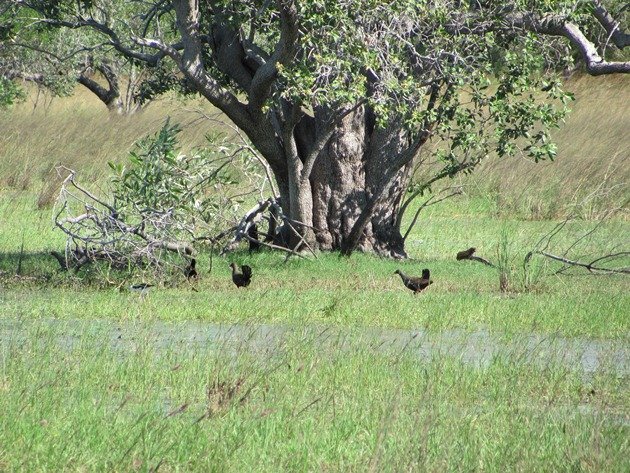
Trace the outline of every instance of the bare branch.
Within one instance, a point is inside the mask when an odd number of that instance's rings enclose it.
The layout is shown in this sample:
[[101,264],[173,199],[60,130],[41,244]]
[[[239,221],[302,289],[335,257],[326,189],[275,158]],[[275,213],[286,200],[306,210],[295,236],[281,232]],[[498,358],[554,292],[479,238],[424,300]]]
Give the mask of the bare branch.
[[630,61],[620,62],[609,62],[604,60],[599,54],[595,45],[587,38],[579,27],[575,24],[566,20],[563,16],[555,15],[540,16],[533,13],[522,13],[518,14],[509,15],[506,19],[507,24],[546,35],[557,36],[561,36],[567,38],[571,43],[579,51],[586,66],[587,71],[592,75],[599,75],[617,73],[630,73]]
[[[159,264],[159,259],[154,254],[157,249],[188,255],[193,254],[193,248],[186,243],[175,241],[163,230],[169,228],[173,212],[144,211],[140,223],[131,225],[123,220],[116,208],[96,196],[75,181],[75,171],[69,170],[69,175],[63,181],[58,202],[59,210],[55,212],[54,224],[67,235],[66,253],[63,264],[59,254],[53,254],[63,268],[74,267],[76,272],[85,264],[101,260],[106,260],[116,267],[122,268],[130,265],[142,264],[146,260],[153,264]],[[76,216],[70,214],[69,202],[82,206],[86,212]],[[75,197],[68,188],[71,184],[79,192]],[[69,213],[66,218],[60,218],[63,212]],[[119,248],[126,248],[120,252]]]
[[239,242],[249,238],[247,233],[252,224],[256,223],[261,218],[261,214],[270,207],[274,198],[270,197],[269,199],[259,202],[244,215],[237,226],[235,234],[232,240],[226,244],[220,254],[222,255],[235,249]]
[[249,241],[255,241],[259,244],[271,249],[283,251],[288,253],[288,256],[294,255],[299,257],[303,259],[309,259],[299,252],[295,251],[295,249],[291,249],[286,247],[277,245],[267,242],[253,239],[246,235],[245,234],[244,238]]
[[423,194],[434,183],[449,176],[468,169],[472,168],[478,164],[478,161],[474,161],[462,163],[455,169],[444,170],[438,173],[418,187],[405,201],[398,212],[396,225],[400,228],[403,216],[405,212],[414,199]]
[[609,36],[617,47],[617,48],[622,49],[630,45],[630,34],[626,33],[620,29],[620,23],[614,19],[614,17],[605,9],[600,0],[592,0],[595,6],[594,11],[594,15],[607,32]]
[[472,255],[467,258],[464,259],[466,259],[475,261],[480,262],[486,265],[491,267],[495,267],[495,265],[491,263],[491,262],[484,258],[476,255]]
[[[225,126],[229,127],[240,140],[244,148],[247,149],[262,167],[263,168],[268,182],[271,188],[272,194],[275,196],[280,195],[276,187],[271,168],[267,162],[251,144],[251,143],[243,133],[241,129],[231,123],[218,119],[219,114],[212,116],[208,115],[205,111],[198,109],[190,110],[198,114],[209,121]],[[262,197],[262,187],[261,189],[261,199]]]
[[452,186],[441,190],[436,194],[432,196],[419,206],[408,228],[403,237],[403,241],[406,241],[407,238],[415,225],[421,211],[425,208],[429,206],[434,205],[454,196],[459,195],[463,193],[461,186],[455,188],[453,192],[436,200],[434,200],[439,194],[447,190],[452,189]]
[[630,268],[610,268],[598,267],[594,265],[597,262],[607,259],[630,255],[630,252],[622,252],[597,258],[597,259],[589,263],[587,263],[571,260],[567,258],[556,255],[543,251],[537,251],[532,254],[539,254],[546,257],[566,264],[570,266],[576,266],[585,268],[591,272],[598,272],[615,273],[630,274]]

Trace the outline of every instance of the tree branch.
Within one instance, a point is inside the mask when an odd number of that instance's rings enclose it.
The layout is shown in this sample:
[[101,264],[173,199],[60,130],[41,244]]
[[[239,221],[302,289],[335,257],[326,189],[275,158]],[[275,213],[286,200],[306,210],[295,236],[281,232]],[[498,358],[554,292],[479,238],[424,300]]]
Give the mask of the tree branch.
[[568,258],[559,256],[543,251],[536,251],[527,255],[531,258],[531,254],[539,254],[546,257],[566,264],[572,266],[576,266],[585,268],[591,272],[595,271],[613,273],[630,274],[630,268],[606,268],[594,266],[595,263],[605,259],[610,259],[614,257],[626,256],[630,255],[630,252],[622,252],[612,255],[607,255],[603,257],[600,257],[589,263],[585,263],[568,259]]
[[515,26],[521,26],[528,30],[544,34],[555,36],[561,36],[567,38],[580,53],[590,75],[598,75],[616,73],[630,73],[630,61],[622,62],[609,62],[604,60],[599,54],[595,46],[583,33],[578,26],[573,23],[566,21],[562,16],[552,15],[542,18],[530,13],[514,17]]
[[9,80],[20,79],[28,82],[32,82],[40,84],[44,82],[45,78],[44,74],[39,73],[35,73],[31,74],[15,70],[12,69],[3,73],[3,77]]
[[614,17],[605,9],[600,0],[592,0],[595,6],[594,15],[607,32],[609,36],[617,47],[617,48],[622,49],[630,45],[630,35],[620,29],[620,23],[614,19]]
[[91,28],[105,35],[109,38],[109,44],[126,57],[135,59],[144,62],[154,68],[164,56],[163,52],[152,55],[131,49],[125,46],[115,31],[108,26],[99,22],[92,18],[80,18],[75,21],[71,21],[46,18],[39,20],[43,23],[58,27],[65,27],[70,29]]
[[107,105],[109,105],[111,98],[110,90],[106,89],[97,82],[90,78],[85,73],[81,73],[77,79],[78,82],[89,90],[98,97],[101,101]]
[[282,64],[286,66],[292,59],[295,53],[298,32],[297,9],[295,3],[291,0],[278,0],[277,2],[280,13],[281,28],[280,33],[280,38],[271,57],[265,64],[258,68],[253,78],[248,95],[249,101],[249,107],[251,111],[260,111],[270,92],[272,84],[278,73],[278,64]]
[[442,189],[438,194],[432,196],[419,206],[410,224],[403,237],[403,241],[406,241],[407,238],[415,225],[421,211],[425,208],[431,205],[434,205],[454,196],[462,194],[462,187],[457,187],[453,192],[436,200],[434,200],[439,194],[445,190],[453,188]]
[[[595,76],[600,75],[618,73],[630,73],[630,61],[620,61],[610,62],[603,59],[599,54],[596,47],[585,35],[579,26],[567,20],[564,15],[554,14],[541,15],[533,12],[513,12],[513,6],[508,4],[495,11],[494,14],[503,18],[502,24],[498,25],[492,21],[487,21],[478,13],[455,14],[451,23],[446,25],[446,30],[452,35],[464,35],[468,34],[481,35],[493,31],[511,31],[518,28],[550,36],[560,36],[566,38],[580,52],[588,73]],[[595,8],[593,14],[597,20],[606,30],[617,47],[621,49],[630,44],[630,36],[619,29],[619,25],[601,4],[600,0],[591,0]]]

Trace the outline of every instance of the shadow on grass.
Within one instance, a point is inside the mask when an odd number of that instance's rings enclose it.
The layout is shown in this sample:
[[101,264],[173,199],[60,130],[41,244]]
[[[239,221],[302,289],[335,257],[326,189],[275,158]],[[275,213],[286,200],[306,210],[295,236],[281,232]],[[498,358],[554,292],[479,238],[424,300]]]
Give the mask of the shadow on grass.
[[61,270],[59,263],[49,252],[41,251],[36,252],[0,252],[0,271],[4,274],[20,276],[31,275],[29,276],[49,274]]
[[[62,266],[64,262],[63,252],[58,252],[56,257],[49,251],[36,251],[34,252],[0,252],[0,285],[4,287],[14,286],[19,287],[26,285],[65,287],[79,288],[88,286],[93,288],[117,286],[132,279],[140,274],[142,279],[142,268],[117,269],[105,261],[97,261],[82,265],[78,270],[72,267],[66,269]],[[184,273],[178,266],[171,272],[166,272],[162,274],[152,273],[153,279],[163,282],[180,283]]]
[[[77,272],[72,269],[66,270],[62,267],[60,261],[48,251],[38,251],[34,252],[0,252],[0,283],[6,287],[12,285],[20,286],[27,284],[45,285],[51,283],[59,287],[67,283],[76,284],[79,280],[82,285],[96,283],[100,280],[99,276],[104,268],[97,264],[86,265]],[[120,272],[115,279],[129,277],[128,273]]]

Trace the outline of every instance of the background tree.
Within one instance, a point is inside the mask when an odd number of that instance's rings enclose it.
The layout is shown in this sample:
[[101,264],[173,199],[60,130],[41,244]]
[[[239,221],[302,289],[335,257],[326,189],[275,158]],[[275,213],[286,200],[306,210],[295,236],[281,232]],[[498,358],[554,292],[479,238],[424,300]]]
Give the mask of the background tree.
[[553,159],[555,151],[548,132],[564,118],[570,95],[563,91],[557,72],[572,65],[577,54],[589,74],[630,73],[630,62],[618,57],[609,58],[612,43],[620,50],[630,44],[630,37],[610,12],[625,20],[626,11],[608,10],[619,2],[554,0],[474,0],[390,1],[358,0],[297,2],[292,0],[262,1],[192,0],[129,2],[138,14],[115,20],[108,14],[109,2],[11,1],[24,14],[37,15],[38,21],[50,26],[98,32],[100,44],[82,45],[94,50],[107,49],[133,62],[156,68],[167,61],[176,66],[186,83],[219,109],[243,131],[270,166],[278,185],[282,206],[308,244],[323,249],[339,249],[346,254],[358,249],[393,256],[406,256],[400,226],[404,193],[408,186],[414,159],[429,140],[442,140],[445,145],[437,157],[441,168],[424,182],[416,183],[416,194],[440,180],[471,170],[492,152],[503,158],[520,152],[534,159]]
[[[100,32],[88,28],[74,29],[61,29],[51,24],[33,10],[22,8],[15,4],[5,6],[0,15],[0,76],[5,83],[15,79],[34,84],[47,90],[54,96],[65,96],[72,93],[77,83],[88,89],[113,113],[124,114],[134,113],[165,91],[176,89],[183,91],[184,84],[172,64],[164,63],[147,65],[116,53],[112,46],[105,45]],[[108,2],[77,2],[74,12],[80,16],[92,11],[100,11],[116,29],[124,28],[125,24],[140,14],[132,3],[117,0]],[[39,8],[51,18],[59,18],[68,10],[62,2],[39,2]]]

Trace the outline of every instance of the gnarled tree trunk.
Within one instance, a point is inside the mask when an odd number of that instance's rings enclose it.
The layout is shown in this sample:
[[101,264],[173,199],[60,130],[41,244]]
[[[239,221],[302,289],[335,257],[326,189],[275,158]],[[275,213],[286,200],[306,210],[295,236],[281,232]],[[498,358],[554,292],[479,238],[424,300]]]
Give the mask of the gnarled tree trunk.
[[[326,250],[347,250],[350,243],[349,237],[359,218],[363,215],[366,222],[357,242],[356,249],[396,257],[406,257],[401,235],[395,226],[396,216],[405,187],[405,170],[397,171],[389,182],[383,182],[386,172],[386,162],[378,151],[379,147],[384,145],[370,133],[371,129],[366,122],[365,113],[359,112],[347,118],[340,124],[330,140],[318,157],[310,177],[313,200],[313,225],[316,229],[316,237],[319,248]],[[382,195],[375,203],[371,203],[382,186],[386,187]],[[373,212],[368,209],[368,205],[373,205]]]
[[[375,129],[368,111],[361,107],[340,121],[325,144],[318,153],[308,178],[300,179],[309,152],[329,121],[329,117],[304,115],[295,128],[293,137],[296,144],[296,164],[289,162],[286,171],[282,168],[276,175],[281,192],[284,212],[293,220],[305,224],[300,231],[310,245],[321,250],[340,250],[348,254],[356,249],[391,257],[406,257],[403,239],[396,225],[396,218],[405,189],[410,161],[400,166],[400,157],[405,145],[404,137],[397,131]],[[284,175],[288,175],[287,182],[284,186]]]

